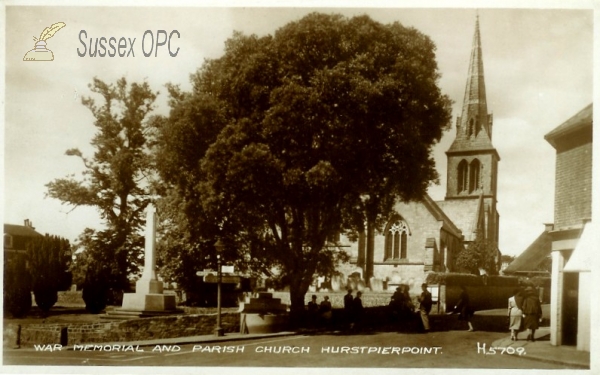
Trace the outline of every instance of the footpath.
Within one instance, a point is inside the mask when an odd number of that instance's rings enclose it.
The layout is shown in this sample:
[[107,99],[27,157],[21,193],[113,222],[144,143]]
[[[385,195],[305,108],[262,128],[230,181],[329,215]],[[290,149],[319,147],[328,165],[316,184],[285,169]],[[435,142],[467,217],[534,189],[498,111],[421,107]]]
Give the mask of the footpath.
[[[521,332],[517,341],[512,341],[509,334],[504,338],[495,341],[492,345],[494,347],[503,347],[524,348],[526,354],[521,358],[525,358],[549,363],[558,364],[580,369],[590,369],[590,352],[581,351],[572,346],[555,346],[550,343],[550,327],[540,327],[535,334],[535,342],[526,341],[527,332]],[[516,353],[511,355],[520,356]]]

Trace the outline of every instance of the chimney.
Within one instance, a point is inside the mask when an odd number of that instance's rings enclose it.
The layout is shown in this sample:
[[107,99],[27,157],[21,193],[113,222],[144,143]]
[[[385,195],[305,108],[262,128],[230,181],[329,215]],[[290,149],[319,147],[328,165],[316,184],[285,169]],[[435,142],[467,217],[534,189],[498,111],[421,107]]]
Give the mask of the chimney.
[[24,226],[32,229],[33,230],[35,229],[32,224],[32,223],[29,219],[25,219],[24,222]]

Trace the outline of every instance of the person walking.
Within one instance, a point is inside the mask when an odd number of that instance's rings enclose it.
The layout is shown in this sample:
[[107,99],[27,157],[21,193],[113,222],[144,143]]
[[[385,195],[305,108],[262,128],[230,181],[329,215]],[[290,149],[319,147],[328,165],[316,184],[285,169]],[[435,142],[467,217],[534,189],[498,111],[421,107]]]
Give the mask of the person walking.
[[518,333],[520,332],[522,325],[522,317],[523,313],[521,307],[523,299],[521,293],[519,289],[515,289],[512,296],[508,299],[508,309],[509,325],[509,329],[511,333],[511,341],[518,341]]
[[525,296],[522,304],[522,308],[524,327],[529,333],[527,337],[527,341],[535,342],[535,332],[539,327],[539,322],[542,316],[542,312],[541,305],[539,298],[536,291],[533,287],[530,286],[525,289]]
[[429,332],[430,328],[429,319],[429,314],[431,310],[432,304],[432,297],[431,293],[427,289],[427,283],[421,284],[422,292],[418,298],[419,304],[419,310],[423,326],[424,331],[425,333]]
[[473,315],[473,310],[470,303],[470,299],[465,286],[460,285],[461,293],[459,297],[459,300],[457,304],[454,308],[454,311],[459,313],[459,320],[463,320],[467,322],[468,326],[468,331],[470,332],[474,331],[473,324],[472,326],[471,319]]

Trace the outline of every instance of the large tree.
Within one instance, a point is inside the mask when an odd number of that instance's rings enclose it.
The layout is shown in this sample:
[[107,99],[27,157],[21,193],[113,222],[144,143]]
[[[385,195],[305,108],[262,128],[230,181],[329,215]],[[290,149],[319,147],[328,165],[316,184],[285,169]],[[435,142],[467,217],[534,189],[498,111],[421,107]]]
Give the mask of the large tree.
[[[76,179],[72,176],[55,180],[47,184],[48,195],[74,207],[89,206],[97,208],[106,227],[100,232],[88,229],[82,234],[81,243],[94,244],[90,260],[101,263],[87,269],[87,287],[100,283],[103,288],[120,291],[129,290],[129,275],[137,271],[143,247],[143,238],[140,234],[140,229],[144,219],[143,212],[149,201],[148,183],[146,179],[151,172],[147,146],[147,121],[157,95],[145,83],[141,84],[133,83],[129,85],[123,77],[114,84],[108,84],[95,77],[89,89],[102,98],[99,106],[92,97],[83,97],[82,102],[93,114],[97,131],[91,143],[95,150],[93,157],[87,159],[78,148],[67,150],[66,155],[81,157],[85,168],[82,179]],[[95,274],[100,268],[110,270],[108,280]],[[105,264],[107,260],[111,261],[110,265]]]
[[252,256],[267,259],[285,274],[289,282],[293,315],[303,311],[305,294],[320,263],[329,261],[333,250],[326,245],[326,239],[350,224],[358,228],[368,218],[373,224],[388,213],[396,199],[408,200],[421,198],[429,183],[437,178],[430,150],[449,123],[451,101],[439,91],[434,42],[414,29],[397,24],[383,25],[365,16],[348,19],[341,16],[315,13],[283,27],[272,36],[260,37],[236,34],[227,42],[224,56],[207,62],[195,78],[199,84],[195,89],[218,102],[226,118],[226,125],[201,161],[203,177],[198,186],[206,215],[221,226],[221,236],[234,239],[234,243],[252,244]]
[[[161,268],[161,276],[167,280],[177,282],[180,287],[185,290],[189,302],[194,302],[194,295],[199,291],[197,271],[216,266],[214,252],[215,233],[219,230],[217,224],[206,217],[199,195],[197,186],[201,180],[200,161],[225,124],[225,116],[219,103],[194,89],[191,93],[183,92],[175,85],[167,84],[169,95],[170,115],[155,118],[151,123],[153,134],[151,145],[153,152],[153,160],[159,178],[153,181],[153,187],[160,196],[157,206],[160,217],[157,265]],[[199,84],[194,81],[194,88]]]

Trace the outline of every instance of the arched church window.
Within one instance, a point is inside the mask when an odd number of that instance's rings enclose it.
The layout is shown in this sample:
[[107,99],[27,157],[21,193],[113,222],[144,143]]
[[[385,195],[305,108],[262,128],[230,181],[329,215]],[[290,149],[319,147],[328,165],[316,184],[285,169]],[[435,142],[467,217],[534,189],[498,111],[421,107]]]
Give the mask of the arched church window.
[[384,260],[401,259],[407,259],[407,238],[409,231],[408,226],[404,220],[396,220],[386,228]]
[[468,184],[467,186],[468,180],[468,164],[466,160],[462,160],[459,164],[458,166],[457,175],[457,189],[458,193],[460,193],[466,190],[467,190]]
[[480,120],[476,120],[475,125],[475,135],[477,136],[479,133],[481,129],[481,125],[479,121]]
[[481,189],[480,174],[481,164],[478,159],[474,159],[470,164],[469,169],[469,193],[473,193],[472,192]]

